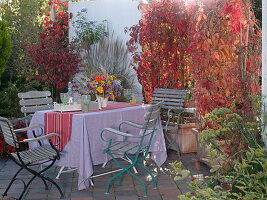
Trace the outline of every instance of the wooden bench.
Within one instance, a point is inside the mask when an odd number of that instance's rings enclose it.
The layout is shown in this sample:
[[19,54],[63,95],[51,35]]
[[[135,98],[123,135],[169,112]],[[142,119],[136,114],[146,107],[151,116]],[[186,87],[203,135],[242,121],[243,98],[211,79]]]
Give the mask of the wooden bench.
[[166,145],[168,149],[172,149],[177,151],[178,155],[180,155],[180,151],[179,147],[177,143],[178,139],[178,131],[180,122],[182,117],[180,116],[183,114],[190,115],[194,117],[196,116],[195,113],[195,109],[193,108],[184,108],[184,104],[187,94],[186,90],[166,89],[158,88],[154,90],[152,100],[152,104],[160,102],[158,101],[163,101],[163,104],[161,114],[161,119],[166,141]]

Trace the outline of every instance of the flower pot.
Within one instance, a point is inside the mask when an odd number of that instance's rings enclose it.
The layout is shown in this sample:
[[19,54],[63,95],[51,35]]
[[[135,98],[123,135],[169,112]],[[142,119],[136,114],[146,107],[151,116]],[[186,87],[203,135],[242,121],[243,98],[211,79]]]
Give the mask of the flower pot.
[[192,128],[196,128],[197,126],[197,124],[195,123],[189,123],[185,124],[181,124],[179,125],[178,136],[178,143],[181,153],[196,153],[197,151],[197,139],[195,134],[192,130]]
[[108,103],[108,98],[110,97],[106,97],[102,99],[101,106],[103,108],[107,107]]
[[99,95],[96,96],[99,107],[99,109],[101,109],[107,107],[108,102],[108,98],[110,97],[106,97],[98,96]]

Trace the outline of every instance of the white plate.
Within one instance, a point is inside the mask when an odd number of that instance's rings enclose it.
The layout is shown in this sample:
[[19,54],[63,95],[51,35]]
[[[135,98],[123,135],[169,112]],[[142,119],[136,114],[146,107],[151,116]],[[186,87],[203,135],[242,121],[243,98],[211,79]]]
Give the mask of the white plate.
[[59,104],[54,104],[54,110],[57,111],[63,112],[72,111],[77,111],[82,110],[81,108],[81,104],[73,104],[69,105]]

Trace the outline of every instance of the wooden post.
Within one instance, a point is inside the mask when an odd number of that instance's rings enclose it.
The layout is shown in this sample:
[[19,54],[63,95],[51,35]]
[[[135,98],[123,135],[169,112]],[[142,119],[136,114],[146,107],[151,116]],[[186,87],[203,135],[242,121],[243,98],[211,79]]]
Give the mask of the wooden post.
[[[267,1],[263,0],[265,1],[262,1],[262,90],[263,104],[262,109],[263,115],[262,115],[266,120],[267,116],[265,116],[267,113],[267,29]],[[263,132],[262,134],[264,143],[265,143],[265,147],[267,148],[267,125],[265,122]],[[266,121],[265,119],[263,122]]]

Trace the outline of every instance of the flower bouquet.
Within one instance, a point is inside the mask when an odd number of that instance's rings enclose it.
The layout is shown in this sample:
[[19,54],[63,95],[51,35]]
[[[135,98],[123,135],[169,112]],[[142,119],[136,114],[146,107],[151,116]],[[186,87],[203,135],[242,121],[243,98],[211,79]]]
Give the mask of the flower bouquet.
[[97,98],[98,97],[106,98],[106,99],[110,98],[114,100],[116,96],[120,96],[122,88],[120,80],[116,79],[116,77],[114,76],[101,74],[101,75],[92,74],[90,78],[87,77],[82,74],[78,74],[74,79],[74,84],[79,93],[84,94],[95,94]]

